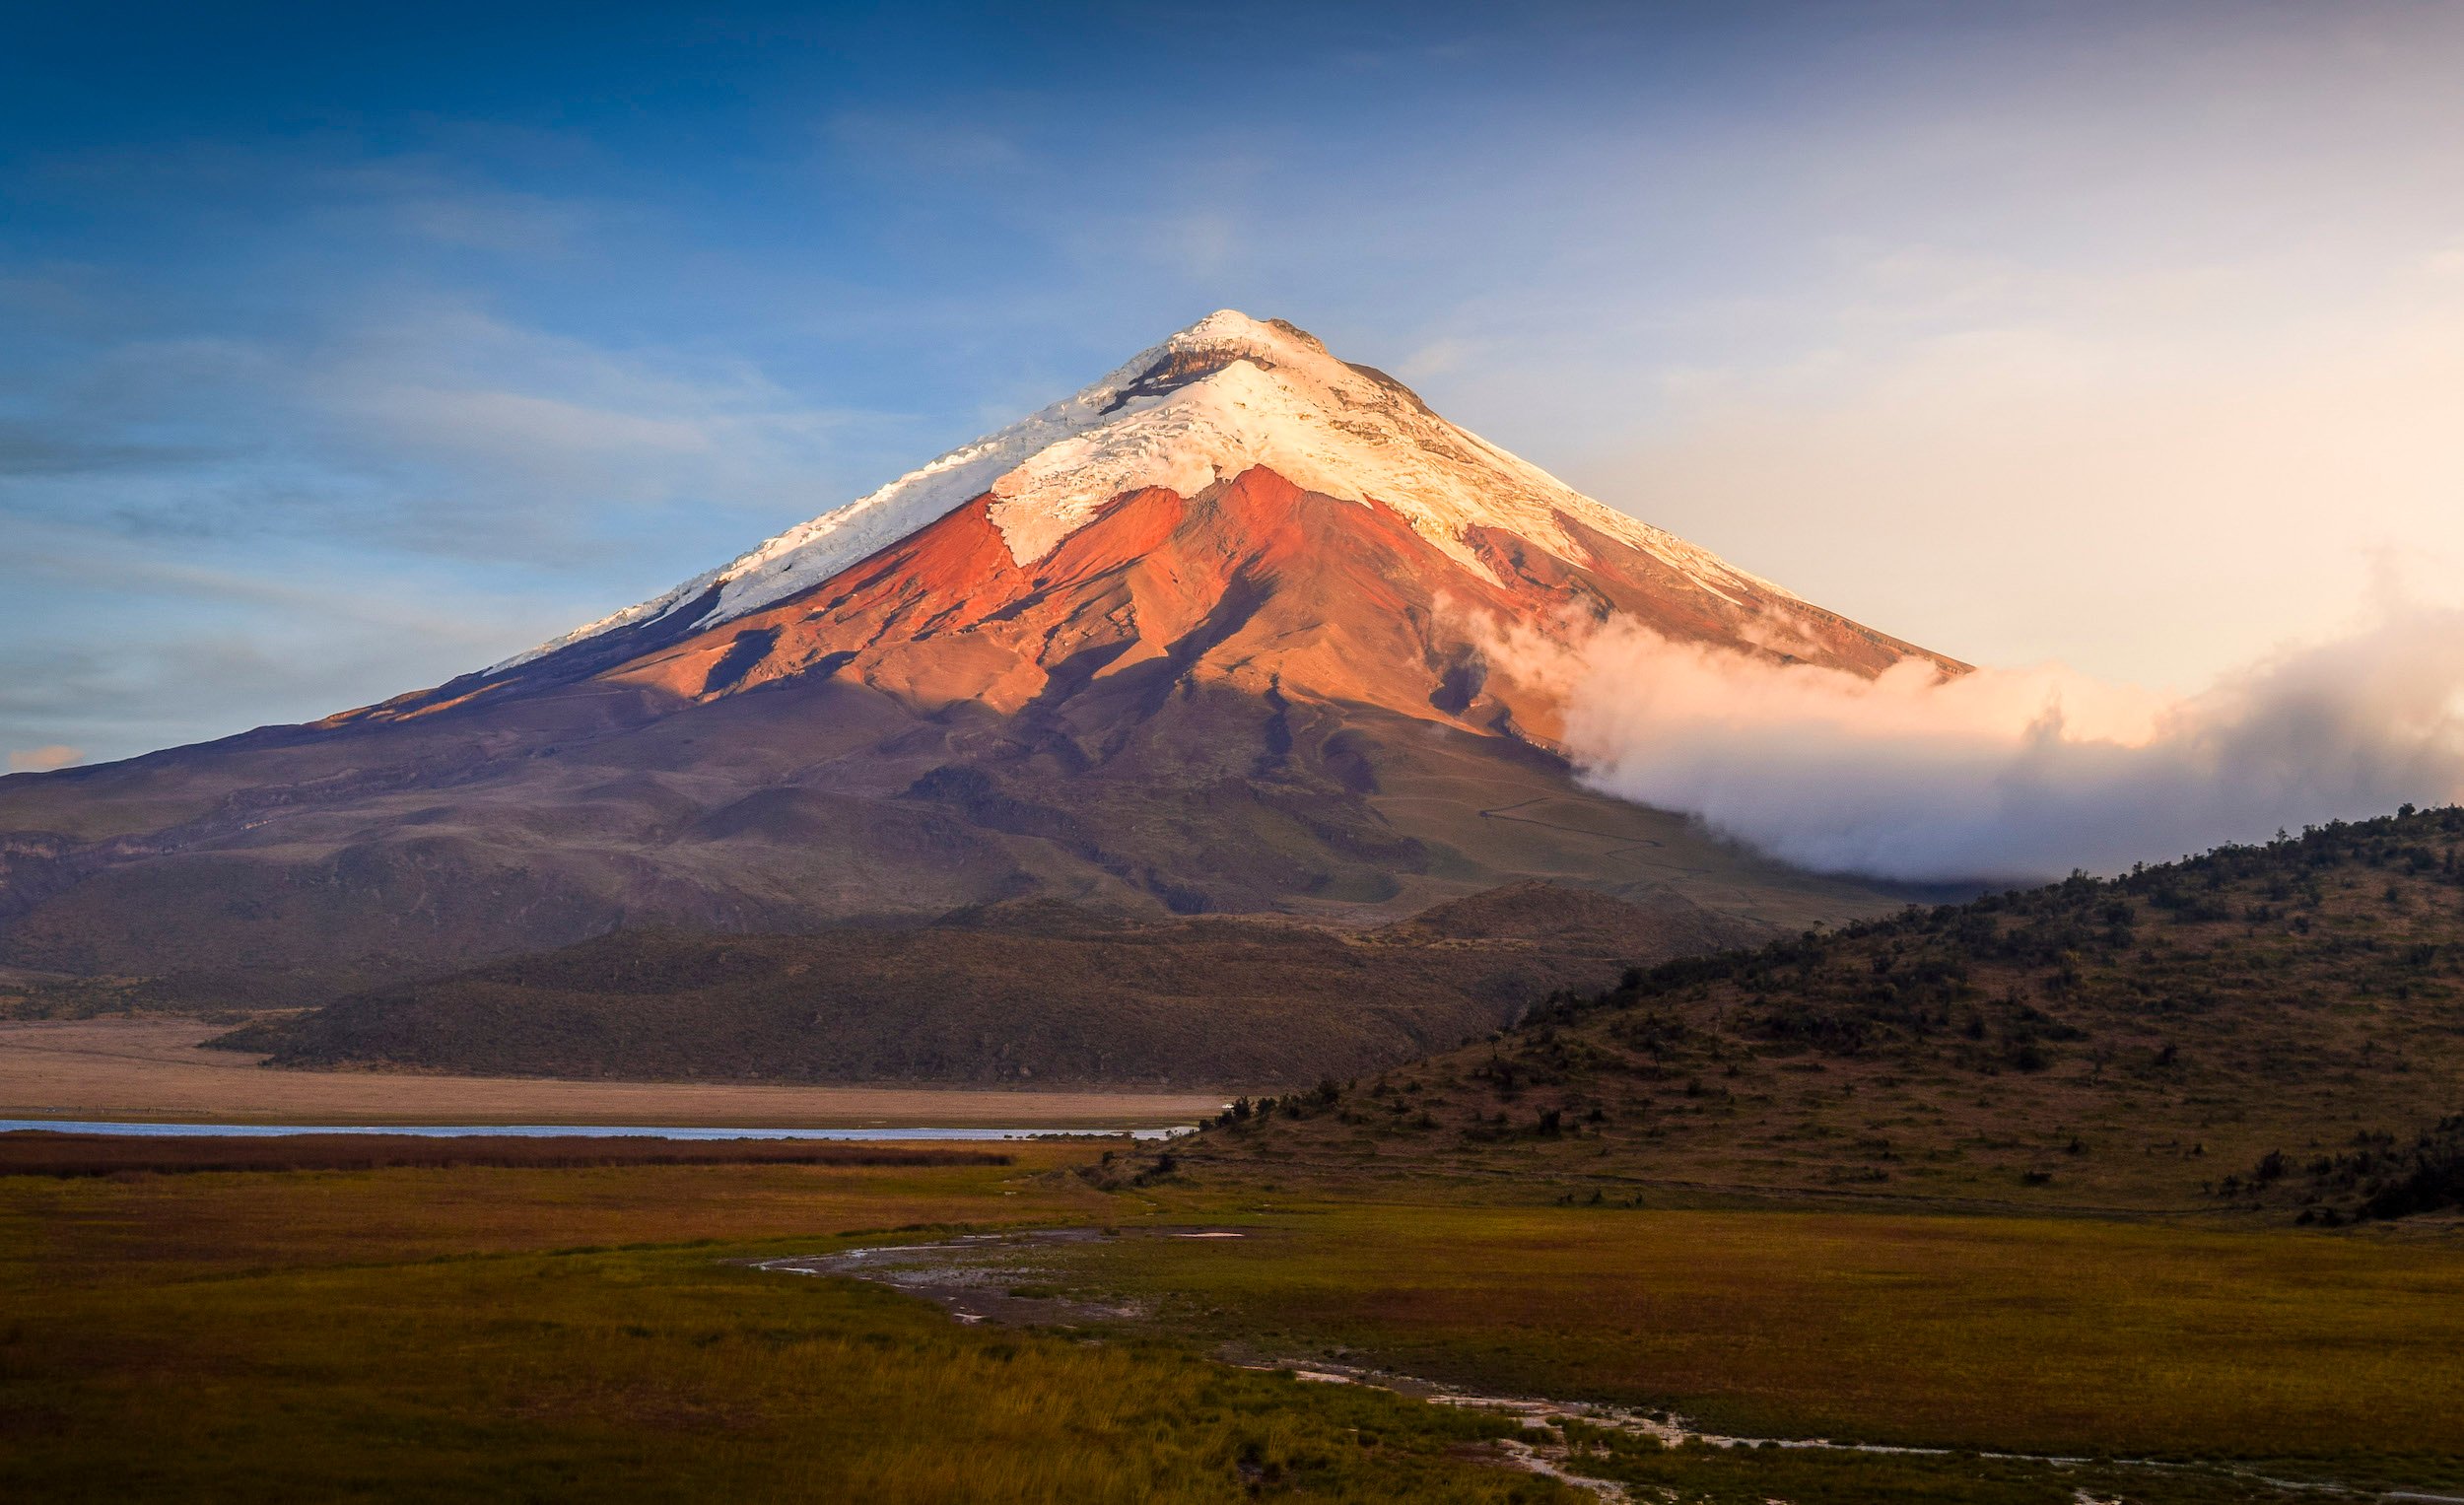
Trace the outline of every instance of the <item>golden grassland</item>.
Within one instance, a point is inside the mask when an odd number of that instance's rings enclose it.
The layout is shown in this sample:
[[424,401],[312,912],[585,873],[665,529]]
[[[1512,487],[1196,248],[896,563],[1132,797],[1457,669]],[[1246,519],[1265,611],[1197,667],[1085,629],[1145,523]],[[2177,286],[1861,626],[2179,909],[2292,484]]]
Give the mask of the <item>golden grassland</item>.
[[919,1124],[941,1128],[1061,1126],[1144,1127],[1187,1123],[1221,1106],[1220,1093],[1061,1092],[888,1086],[825,1086],[741,1082],[624,1082],[347,1070],[261,1070],[262,1055],[196,1048],[230,1024],[156,1015],[29,1020],[6,1018],[8,988],[0,982],[0,1117],[333,1125],[499,1124],[752,1126],[786,1128]]
[[1073,1222],[1103,1215],[1117,1200],[1066,1178],[1036,1174],[1086,1156],[1083,1148],[1025,1141],[1002,1146],[1015,1165],[959,1167],[644,1166],[556,1169],[453,1168],[349,1173],[141,1175],[108,1179],[0,1178],[0,1232],[9,1293],[55,1285],[156,1283],[231,1273],[548,1252],[582,1247],[741,1243],[961,1222]]
[[1540,1499],[1553,1492],[1448,1459],[1447,1449],[1496,1428],[1368,1392],[1332,1405],[1292,1384],[1204,1362],[1173,1348],[960,1330],[933,1311],[863,1287],[762,1274],[695,1254],[642,1252],[319,1269],[56,1301],[10,1331],[38,1353],[43,1382],[13,1397],[15,1498],[503,1499],[1121,1500],[1240,1497],[1244,1461],[1262,1477],[1304,1478],[1315,1495],[1364,1499]]
[[[1057,1280],[1155,1300],[1177,1327],[1261,1352],[1340,1358],[1500,1392],[1676,1407],[1699,1422],[1744,1433],[2023,1452],[2289,1460],[2317,1471],[2393,1470],[2412,1477],[2455,1477],[2464,1443],[2464,1236],[2370,1237],[2092,1220],[1778,1210],[1676,1210],[1398,1202],[1302,1203],[1271,1194],[1281,1210],[1235,1215],[1255,1228],[1246,1240],[1076,1246],[1057,1256]],[[1224,1217],[1220,1193],[1196,1201]]]
[[646,1135],[568,1135],[331,1133],[265,1135],[81,1133],[45,1129],[0,1131],[0,1175],[109,1176],[137,1173],[300,1172],[476,1166],[538,1169],[573,1169],[624,1165],[717,1165],[749,1163],[898,1167],[1011,1164],[1011,1157],[995,1148],[775,1138],[674,1139]]
[[1559,1487],[1457,1456],[1502,1425],[1374,1392],[1338,1393],[1208,1362],[1176,1345],[960,1329],[931,1308],[852,1282],[769,1274],[727,1260],[792,1234],[808,1250],[858,1226],[1085,1216],[1095,1198],[1070,1179],[1019,1180],[1016,1170],[722,1166],[136,1176],[120,1182],[0,1178],[0,1495],[16,1499],[480,1500],[577,1497],[618,1500],[1116,1501],[1245,1498],[1254,1484],[1333,1499],[1506,1501],[1561,1499]]
[[[1378,1364],[1485,1391],[1664,1405],[1732,1430],[1991,1449],[2260,1460],[2282,1474],[2464,1486],[2464,1237],[1827,1211],[1569,1207],[1449,1188],[1415,1197],[1167,1178],[1102,1191],[1086,1146],[1023,1143],[1013,1165],[462,1167],[0,1179],[0,1497],[34,1499],[680,1499],[880,1500],[1579,1499],[1552,1482],[1496,1467],[1494,1420],[1356,1387],[1302,1384],[1210,1361],[1208,1354]],[[2155,1505],[2291,1497],[2232,1476],[2003,1461],[1662,1449],[1599,1437],[1584,1470],[1693,1502],[1931,1500],[2066,1505],[2079,1489]],[[852,1281],[757,1271],[738,1261],[992,1226],[1240,1224],[1245,1240],[1115,1239],[1043,1252],[1061,1289],[1141,1304],[1148,1318],[1080,1333],[961,1328],[928,1305]]]

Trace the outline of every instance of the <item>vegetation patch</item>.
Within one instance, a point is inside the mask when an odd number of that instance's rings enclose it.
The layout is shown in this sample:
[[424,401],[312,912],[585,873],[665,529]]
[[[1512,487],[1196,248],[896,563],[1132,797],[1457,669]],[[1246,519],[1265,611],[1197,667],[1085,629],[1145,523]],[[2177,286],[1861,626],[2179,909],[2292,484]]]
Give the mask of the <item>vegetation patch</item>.
[[1645,907],[1595,893],[1524,883],[1439,906],[1409,921],[1362,931],[1254,919],[1127,920],[1053,902],[1021,902],[969,910],[924,926],[851,925],[805,935],[716,935],[625,928],[574,946],[349,993],[300,1017],[262,1019],[222,1038],[228,1048],[269,1053],[277,1065],[315,1067],[378,1063],[436,1070],[592,1078],[828,1082],[930,1081],[987,1085],[1291,1083],[1393,1063],[1502,1025],[1554,989],[1605,986],[1631,960],[1725,944],[1758,931],[1663,895]]
[[2387,1132],[2358,1131],[2349,1147],[2296,1164],[2281,1151],[2271,1151],[2244,1175],[2226,1178],[2219,1192],[2226,1197],[2243,1197],[2260,1203],[2297,1199],[2301,1208],[2296,1221],[2328,1227],[2374,1219],[2393,1219],[2464,1208],[2464,1114],[2450,1115],[2404,1144]]
[[1629,971],[1613,989],[1556,993],[1514,1026],[1419,1063],[1345,1078],[1217,1122],[1174,1153],[1193,1175],[1460,1176],[1544,1185],[1577,1201],[1745,1191],[1985,1210],[2194,1210],[2280,1220],[2406,1216],[2455,1205],[2457,1131],[2448,1128],[2464,1073],[2464,810],[2444,808],[2321,828],[2101,880],[2086,877]]

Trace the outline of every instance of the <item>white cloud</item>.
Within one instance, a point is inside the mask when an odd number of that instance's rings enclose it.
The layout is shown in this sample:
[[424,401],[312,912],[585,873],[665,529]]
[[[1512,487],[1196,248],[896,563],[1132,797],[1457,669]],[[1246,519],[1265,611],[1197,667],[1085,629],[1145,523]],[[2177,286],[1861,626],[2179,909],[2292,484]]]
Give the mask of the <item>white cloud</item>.
[[1407,381],[1418,381],[1460,370],[1472,359],[1475,349],[1470,341],[1452,337],[1441,337],[1423,344],[1397,364],[1395,375]]
[[1908,660],[1878,679],[1666,639],[1624,619],[1567,642],[1530,629],[1485,633],[1493,660],[1565,698],[1566,740],[1587,783],[1623,797],[1695,815],[1722,833],[1801,866],[1911,880],[2021,881],[2056,877],[2075,868],[2105,872],[2317,822],[2388,813],[2400,803],[2464,800],[2464,610],[2398,606],[2337,639],[2285,650],[2186,697],[2102,681],[2054,665],[1978,671],[1947,680],[1924,660]]
[[304,395],[358,440],[383,445],[394,455],[443,465],[474,495],[498,501],[515,484],[526,506],[549,508],[598,501],[660,503],[681,500],[758,512],[792,490],[813,490],[826,474],[831,440],[855,415],[808,406],[742,362],[695,360],[674,352],[624,353],[506,323],[465,308],[444,305],[362,325],[333,343]]

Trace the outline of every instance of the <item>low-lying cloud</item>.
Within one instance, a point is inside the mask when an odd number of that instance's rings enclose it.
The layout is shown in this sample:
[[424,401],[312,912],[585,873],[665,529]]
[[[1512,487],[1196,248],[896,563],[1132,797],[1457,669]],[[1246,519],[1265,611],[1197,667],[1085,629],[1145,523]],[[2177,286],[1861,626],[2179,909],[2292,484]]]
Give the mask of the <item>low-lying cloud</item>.
[[80,749],[63,744],[53,744],[28,749],[12,750],[6,754],[7,771],[11,773],[30,772],[47,772],[73,766],[83,761],[84,754]]
[[1910,659],[1876,679],[1723,648],[1677,643],[1623,619],[1562,641],[1527,629],[1489,634],[1484,648],[1501,667],[1563,695],[1567,745],[1586,783],[1619,796],[1691,814],[1738,841],[1808,868],[1909,880],[2013,882],[2057,877],[2076,868],[2103,873],[2325,820],[2386,814],[2403,802],[2445,803],[2464,797],[2464,610],[2394,607],[2341,639],[2284,650],[2187,696],[2099,681],[2058,665],[1943,675],[1927,661]]

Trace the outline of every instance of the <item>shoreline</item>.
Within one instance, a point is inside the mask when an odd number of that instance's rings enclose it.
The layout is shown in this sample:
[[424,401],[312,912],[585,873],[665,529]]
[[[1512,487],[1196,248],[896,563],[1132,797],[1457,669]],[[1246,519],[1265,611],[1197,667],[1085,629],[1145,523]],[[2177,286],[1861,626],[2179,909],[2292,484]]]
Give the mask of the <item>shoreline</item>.
[[806,1129],[1022,1128],[1118,1130],[1182,1127],[1219,1110],[1229,1093],[1191,1091],[1038,1090],[997,1087],[610,1081],[362,1071],[270,1070],[259,1067],[260,1057],[197,1047],[228,1027],[189,1019],[94,1019],[0,1022],[0,1119],[209,1125],[419,1127],[491,1125]]

